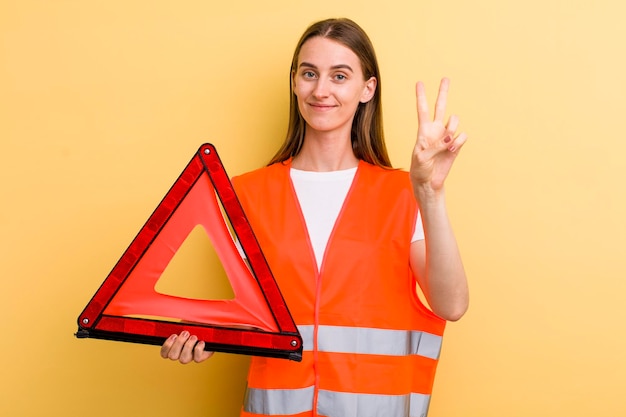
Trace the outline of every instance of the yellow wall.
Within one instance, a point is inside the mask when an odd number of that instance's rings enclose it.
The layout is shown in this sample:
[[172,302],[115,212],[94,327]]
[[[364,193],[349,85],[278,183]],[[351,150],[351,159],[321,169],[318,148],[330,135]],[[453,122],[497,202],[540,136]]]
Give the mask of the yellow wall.
[[366,2],[362,0],[326,1],[142,1],[2,0],[0,7],[0,231],[0,359],[0,416],[167,416],[234,416],[241,402],[247,357],[221,354],[204,365],[185,367],[159,359],[157,347],[73,338],[77,316],[202,141],[215,143],[231,176],[256,167],[267,161],[285,133],[290,54],[302,30],[311,21],[330,16],[351,16],[368,31],[376,45],[383,72],[385,123],[393,162],[406,168],[416,129],[413,83],[422,78],[433,97],[440,76],[452,77],[451,108],[461,116],[462,126],[471,136],[448,181],[450,210],[471,282],[472,306],[464,320],[449,326],[431,410],[432,416],[625,416],[626,345],[624,295],[626,291],[626,205],[623,119],[626,84],[624,5],[621,1],[528,0],[521,2],[494,0],[404,1]]

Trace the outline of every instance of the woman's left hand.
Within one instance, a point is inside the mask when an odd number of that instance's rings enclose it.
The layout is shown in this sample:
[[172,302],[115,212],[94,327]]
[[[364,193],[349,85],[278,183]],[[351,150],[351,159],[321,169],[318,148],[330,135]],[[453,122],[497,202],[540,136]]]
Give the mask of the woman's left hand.
[[418,82],[416,86],[416,93],[418,124],[417,140],[412,156],[410,172],[411,181],[414,187],[436,192],[442,190],[446,179],[453,163],[460,149],[467,140],[467,135],[463,133],[457,134],[459,119],[456,115],[451,115],[448,121],[444,124],[450,79],[442,78],[435,106],[434,118],[431,120],[424,86],[422,82]]

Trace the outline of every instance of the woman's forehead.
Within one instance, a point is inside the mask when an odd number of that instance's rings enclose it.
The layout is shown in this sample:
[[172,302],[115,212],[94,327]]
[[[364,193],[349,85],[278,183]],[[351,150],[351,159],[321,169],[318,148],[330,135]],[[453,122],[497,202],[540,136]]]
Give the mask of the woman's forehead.
[[358,57],[350,48],[339,42],[331,39],[320,37],[314,37],[306,41],[301,47],[298,58],[298,67],[305,63],[317,67],[332,67],[342,65],[347,65],[354,69],[360,68],[360,62]]

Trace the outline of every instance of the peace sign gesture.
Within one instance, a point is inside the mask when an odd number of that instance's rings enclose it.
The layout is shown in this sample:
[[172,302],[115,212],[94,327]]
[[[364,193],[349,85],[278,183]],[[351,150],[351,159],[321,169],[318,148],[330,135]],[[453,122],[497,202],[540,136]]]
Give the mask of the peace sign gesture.
[[416,93],[418,124],[417,141],[412,156],[410,172],[411,180],[414,187],[423,187],[437,192],[443,188],[444,182],[459,151],[467,139],[467,135],[463,133],[456,135],[459,119],[455,114],[451,116],[445,125],[444,121],[450,80],[444,77],[441,81],[435,106],[434,119],[430,119],[427,100],[424,86],[422,82],[418,82],[416,86]]

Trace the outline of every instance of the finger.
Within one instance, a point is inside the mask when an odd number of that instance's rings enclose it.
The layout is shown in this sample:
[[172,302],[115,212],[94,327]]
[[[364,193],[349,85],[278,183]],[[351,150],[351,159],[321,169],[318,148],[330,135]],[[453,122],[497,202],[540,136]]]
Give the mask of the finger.
[[197,336],[193,335],[192,334],[186,342],[183,347],[179,358],[179,362],[183,364],[190,363],[194,358],[194,349],[198,340]]
[[452,136],[454,136],[459,124],[459,117],[456,115],[451,115],[447,124],[446,127],[447,132]]
[[449,87],[449,79],[444,77],[441,81],[435,107],[434,121],[438,121],[443,122],[445,115],[446,106]]
[[438,155],[449,151],[453,148],[457,148],[463,143],[464,139],[455,138],[450,134],[446,132],[442,138],[421,151],[422,153],[421,157],[425,160],[433,159]]
[[167,357],[172,360],[179,360],[182,351],[185,344],[190,336],[189,332],[183,331],[180,335],[176,337],[168,353]]
[[213,356],[214,352],[208,351],[205,350],[205,342],[203,341],[199,341],[196,345],[194,349],[193,360],[197,363],[203,362],[205,360]]
[[416,83],[416,95],[417,109],[418,123],[429,120],[429,113],[427,99],[424,85],[421,81]]
[[170,351],[174,342],[178,336],[179,335],[173,334],[169,337],[168,337],[161,347],[160,354],[162,358],[167,359]]
[[452,143],[447,149],[451,152],[458,152],[461,148],[466,142],[468,137],[466,133],[462,132]]

